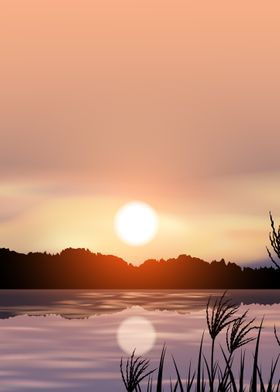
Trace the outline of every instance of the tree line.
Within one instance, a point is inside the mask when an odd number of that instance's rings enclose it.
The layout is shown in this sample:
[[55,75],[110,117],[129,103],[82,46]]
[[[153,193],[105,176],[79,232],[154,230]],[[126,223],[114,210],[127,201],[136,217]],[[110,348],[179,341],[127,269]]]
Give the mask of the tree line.
[[0,252],[0,289],[135,289],[259,289],[280,288],[280,269],[271,267],[254,268],[244,267],[224,260],[208,262],[198,258],[187,255],[180,255],[179,257],[166,260],[148,260],[138,266],[133,265],[116,256],[93,253],[86,249],[76,249],[68,248],[57,254],[39,253],[40,252],[24,254],[2,248]]

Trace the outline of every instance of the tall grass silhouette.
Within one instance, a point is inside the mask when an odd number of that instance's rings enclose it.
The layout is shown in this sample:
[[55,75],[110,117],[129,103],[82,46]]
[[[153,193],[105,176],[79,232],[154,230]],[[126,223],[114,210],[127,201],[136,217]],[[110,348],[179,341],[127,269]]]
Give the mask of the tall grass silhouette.
[[[269,234],[269,238],[271,246],[279,260],[280,258],[280,226],[279,224],[278,229],[276,229],[272,214],[273,213],[269,212],[271,231]],[[280,269],[280,263],[276,261],[272,255],[272,254],[268,247],[266,247],[268,255],[270,259],[276,268]]]
[[[141,357],[135,357],[135,349],[132,353],[131,357],[126,360],[126,365],[123,364],[123,359],[121,359],[120,365],[120,369],[122,377],[123,382],[127,391],[127,392],[131,392],[141,390],[140,386],[140,382],[145,378],[149,377],[153,373],[156,369],[148,371],[147,370],[150,361]],[[147,390],[150,390],[151,383],[151,379],[149,378],[148,383]]]
[[[236,313],[239,307],[231,302],[230,300],[225,297],[226,293],[224,293],[219,299],[215,300],[212,308],[210,309],[211,296],[209,299],[206,308],[206,317],[208,329],[211,339],[211,358],[210,367],[206,366],[208,372],[209,380],[209,386],[210,392],[213,392],[216,373],[218,369],[217,363],[214,362],[214,358],[215,344],[217,336],[228,326],[234,321],[232,318]],[[206,362],[207,366],[208,364],[207,360]]]
[[[263,327],[263,319],[257,326],[254,319],[249,319],[247,311],[238,316],[239,307],[228,299],[225,292],[220,298],[214,301],[210,297],[206,307],[206,321],[211,343],[209,358],[204,354],[204,332],[199,346],[196,369],[192,370],[191,361],[187,367],[186,375],[182,376],[175,359],[172,357],[176,376],[175,380],[170,380],[167,387],[163,370],[167,347],[163,346],[158,368],[148,371],[149,361],[141,356],[135,357],[133,352],[130,358],[127,358],[125,367],[121,359],[121,372],[126,392],[196,392],[280,392],[280,373],[277,369],[279,355],[272,363],[267,379],[265,379],[259,362],[259,353],[261,334]],[[255,344],[249,377],[249,383],[246,384],[244,375],[245,367],[245,345],[255,340]],[[216,340],[223,330],[225,334],[224,347],[220,345],[221,358],[220,362],[216,359],[217,349]],[[280,340],[274,327],[275,337],[280,347]],[[235,360],[236,351],[241,351],[239,359]],[[157,370],[157,377],[153,380],[152,376]],[[252,336],[252,332],[256,332],[256,336]]]

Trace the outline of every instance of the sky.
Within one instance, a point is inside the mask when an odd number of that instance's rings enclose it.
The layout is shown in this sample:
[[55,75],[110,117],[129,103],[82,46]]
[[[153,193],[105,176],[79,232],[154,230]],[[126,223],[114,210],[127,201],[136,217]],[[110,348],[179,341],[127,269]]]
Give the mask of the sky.
[[[223,258],[236,263],[253,263],[267,259],[265,247],[268,243],[269,222],[268,211],[272,211],[276,221],[280,223],[280,110],[280,46],[279,1],[249,1],[130,0],[0,0],[0,47],[1,51],[0,98],[0,246],[24,252],[41,251],[57,252],[66,247],[86,247],[95,252],[118,255],[131,262],[138,263],[148,258],[166,258],[185,253],[210,261]],[[128,246],[119,239],[114,229],[114,215],[123,204],[133,200],[145,201],[155,209],[159,217],[159,232],[149,244],[139,247]]]

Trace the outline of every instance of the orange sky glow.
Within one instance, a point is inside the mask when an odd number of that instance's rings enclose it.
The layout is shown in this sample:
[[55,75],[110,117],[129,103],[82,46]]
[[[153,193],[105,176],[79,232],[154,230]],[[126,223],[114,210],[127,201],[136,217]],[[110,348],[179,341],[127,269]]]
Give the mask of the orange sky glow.
[[[223,258],[239,263],[266,260],[269,225],[268,210],[280,219],[280,113],[279,109],[280,93],[280,5],[278,1],[217,1],[145,0],[139,1],[117,0],[2,0],[0,6],[0,46],[1,50],[0,99],[0,228],[1,246],[25,252],[38,250],[56,252],[66,247],[86,247],[95,252],[118,255],[136,264],[148,258],[168,258],[184,253],[210,260]],[[122,242],[114,231],[114,217],[119,207],[132,200],[141,200],[152,206],[157,212],[159,219],[158,233],[150,243],[139,247],[132,247]]]

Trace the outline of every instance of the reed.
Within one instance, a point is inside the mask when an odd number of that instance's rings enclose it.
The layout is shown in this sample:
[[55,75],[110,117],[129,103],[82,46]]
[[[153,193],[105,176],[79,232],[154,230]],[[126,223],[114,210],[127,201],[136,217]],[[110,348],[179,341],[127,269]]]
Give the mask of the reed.
[[140,382],[148,377],[149,377],[148,382],[147,391],[151,391],[151,385],[152,381],[149,376],[157,369],[146,371],[149,366],[149,360],[145,359],[141,357],[135,357],[135,349],[129,358],[127,358],[125,366],[123,363],[123,359],[121,359],[120,364],[120,370],[123,382],[125,386],[126,391],[129,392],[137,391],[141,391]]
[[[231,302],[224,293],[220,298],[214,301],[210,297],[206,307],[206,320],[211,343],[211,349],[209,359],[204,353],[204,332],[202,336],[198,352],[197,363],[193,371],[191,361],[187,366],[186,374],[182,376],[175,358],[171,356],[176,376],[175,380],[170,379],[168,387],[164,380],[164,364],[166,353],[165,344],[162,350],[158,368],[156,369],[148,370],[150,364],[148,360],[142,357],[135,357],[135,351],[126,361],[126,365],[121,359],[120,366],[123,383],[127,392],[221,392],[280,392],[280,372],[278,368],[279,356],[271,363],[271,368],[267,380],[264,379],[259,360],[259,352],[263,319],[257,327],[254,319],[248,319],[248,312],[238,315],[239,307]],[[246,386],[244,377],[245,365],[245,352],[244,347],[255,339],[255,345],[249,380]],[[225,343],[217,348],[216,338],[223,330],[225,334]],[[219,348],[221,355],[221,361],[216,360],[216,352]],[[274,327],[274,335],[280,347],[280,340]],[[240,355],[237,360],[234,354],[239,351]],[[153,380],[152,376],[157,370],[157,377]],[[256,336],[252,336],[253,331],[257,331]],[[237,367],[238,371],[234,372]]]
[[218,369],[217,363],[214,362],[215,342],[217,337],[222,331],[236,320],[233,317],[239,309],[239,306],[232,303],[230,299],[226,298],[226,291],[220,298],[215,300],[212,308],[210,308],[211,298],[209,298],[206,308],[206,318],[209,334],[211,338],[211,355],[210,368],[206,360],[206,366],[208,374],[209,380],[209,384],[210,392],[213,392],[217,369]]

